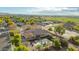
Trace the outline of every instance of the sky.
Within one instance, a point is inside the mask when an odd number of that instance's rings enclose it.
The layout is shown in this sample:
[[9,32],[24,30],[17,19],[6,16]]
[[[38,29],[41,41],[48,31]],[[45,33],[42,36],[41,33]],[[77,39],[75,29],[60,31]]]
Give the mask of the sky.
[[79,16],[79,7],[0,7],[0,13],[6,13],[15,14],[19,14],[32,15],[66,15],[67,16],[68,15]]

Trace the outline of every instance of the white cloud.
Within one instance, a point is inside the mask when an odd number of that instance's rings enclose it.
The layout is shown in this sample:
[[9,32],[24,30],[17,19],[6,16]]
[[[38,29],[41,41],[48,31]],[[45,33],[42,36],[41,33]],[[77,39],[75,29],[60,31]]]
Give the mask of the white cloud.
[[75,8],[62,7],[40,7],[42,8],[37,8],[37,11],[42,11],[46,10],[49,11],[60,11],[73,9]]
[[7,8],[3,7],[5,8],[0,8],[0,12],[3,12],[17,14],[25,14],[29,15],[27,14],[36,15],[79,15],[79,7],[74,7],[76,8],[72,7],[28,7],[20,8],[22,7],[18,8],[18,7],[11,9],[13,8],[9,8],[5,7]]
[[79,10],[78,12],[79,8],[77,7],[78,8],[70,7],[56,7],[50,8],[52,7],[43,7],[45,8],[41,7],[43,8],[37,8],[38,10],[34,12],[34,14],[47,15],[77,15],[78,17],[79,14]]

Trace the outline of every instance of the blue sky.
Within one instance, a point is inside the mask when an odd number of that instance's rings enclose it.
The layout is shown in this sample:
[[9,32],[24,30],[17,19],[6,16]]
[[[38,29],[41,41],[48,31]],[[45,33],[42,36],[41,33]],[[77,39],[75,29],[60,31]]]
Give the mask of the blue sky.
[[20,14],[33,15],[70,15],[79,16],[79,7],[0,7],[0,13],[7,13],[16,14]]

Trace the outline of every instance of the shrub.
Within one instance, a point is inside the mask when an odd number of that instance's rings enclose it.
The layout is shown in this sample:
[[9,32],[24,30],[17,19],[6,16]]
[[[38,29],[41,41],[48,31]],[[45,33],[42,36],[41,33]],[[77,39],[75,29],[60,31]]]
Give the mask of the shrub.
[[75,37],[71,36],[69,39],[70,41],[75,39]]
[[26,30],[30,30],[32,28],[29,27],[27,28],[26,29]]
[[14,48],[15,51],[29,51],[29,48],[24,45],[20,45],[20,46]]
[[79,31],[79,25],[75,25],[77,26],[74,26],[74,29],[78,31]]
[[30,19],[26,21],[26,24],[30,24],[31,25],[35,24],[36,20],[35,22],[35,19]]
[[14,36],[14,32],[10,32],[10,36]]
[[52,28],[51,27],[47,30],[52,31]]
[[19,46],[19,40],[18,39],[14,39],[10,41],[12,42],[11,43],[16,46]]
[[78,45],[79,45],[79,39],[77,40],[75,40],[75,44]]
[[0,23],[1,25],[3,21],[0,17]]
[[75,22],[69,21],[67,21],[64,25],[66,29],[71,30],[73,30],[74,25],[75,27]]
[[11,39],[11,41],[12,45],[17,46],[19,46],[21,44],[22,40],[22,39],[20,34],[16,34],[12,37],[10,37],[14,39]]
[[56,26],[54,30],[56,33],[63,35],[65,32],[65,28],[62,26]]
[[79,36],[75,36],[77,37],[70,37],[69,41],[70,39],[70,43],[71,42],[76,45],[79,45]]
[[42,46],[40,43],[38,44],[36,44],[35,47],[36,49],[40,50]]
[[71,46],[67,48],[67,51],[77,51],[77,48],[73,46]]
[[54,41],[53,42],[56,49],[60,49],[61,47],[61,43],[59,39],[54,39]]
[[68,47],[68,41],[66,40],[61,40],[61,46],[64,47]]

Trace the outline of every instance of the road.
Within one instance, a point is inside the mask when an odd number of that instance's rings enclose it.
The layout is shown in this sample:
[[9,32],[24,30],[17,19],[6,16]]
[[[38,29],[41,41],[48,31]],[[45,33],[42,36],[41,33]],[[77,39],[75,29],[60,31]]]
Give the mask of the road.
[[10,31],[6,31],[4,32],[0,32],[0,50],[3,51],[1,50],[6,50],[7,51],[9,47],[9,45],[8,40],[9,42],[8,36],[8,32]]

